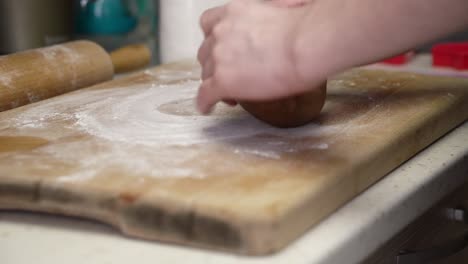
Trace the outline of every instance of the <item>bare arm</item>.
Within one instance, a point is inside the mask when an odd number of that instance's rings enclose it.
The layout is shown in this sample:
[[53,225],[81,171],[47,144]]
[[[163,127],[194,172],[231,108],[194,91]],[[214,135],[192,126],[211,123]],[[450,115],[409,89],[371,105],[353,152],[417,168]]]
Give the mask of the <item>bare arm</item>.
[[308,0],[308,4],[293,8],[285,8],[283,4],[296,3],[302,0],[276,0],[272,2],[245,0],[234,0],[227,5],[207,11],[202,18],[202,27],[206,36],[198,57],[203,69],[203,80],[197,100],[201,112],[208,113],[213,105],[222,100],[254,100],[261,101],[277,99],[302,93],[315,88],[329,76],[347,68],[373,62],[407,50],[429,41],[460,30],[468,25],[468,1],[462,0]]
[[[316,70],[324,72],[318,74],[335,73],[356,66],[374,62],[411,49],[436,39],[461,30],[468,26],[468,1],[462,0],[394,0],[390,1],[372,0],[320,0],[315,4],[307,6],[308,11],[297,33],[297,40],[295,45],[296,59],[300,73],[306,80],[314,66],[310,63],[317,60],[326,62],[323,68]],[[317,28],[310,25],[322,25]]]

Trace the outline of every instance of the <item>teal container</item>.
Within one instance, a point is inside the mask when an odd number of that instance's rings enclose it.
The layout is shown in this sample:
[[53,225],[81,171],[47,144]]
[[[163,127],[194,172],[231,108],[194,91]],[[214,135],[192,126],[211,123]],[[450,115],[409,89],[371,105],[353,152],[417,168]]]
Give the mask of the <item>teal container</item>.
[[143,43],[148,45],[153,50],[153,54],[157,54],[156,42],[155,40],[157,32],[156,22],[157,8],[157,1],[153,0],[73,0],[74,18],[74,39],[88,39],[98,43],[108,50],[113,50],[125,45],[137,43]]
[[137,14],[132,14],[127,1],[121,0],[80,0],[75,2],[75,22],[76,32],[79,34],[89,34],[94,35],[101,34],[121,34],[131,32],[137,26],[138,20]]

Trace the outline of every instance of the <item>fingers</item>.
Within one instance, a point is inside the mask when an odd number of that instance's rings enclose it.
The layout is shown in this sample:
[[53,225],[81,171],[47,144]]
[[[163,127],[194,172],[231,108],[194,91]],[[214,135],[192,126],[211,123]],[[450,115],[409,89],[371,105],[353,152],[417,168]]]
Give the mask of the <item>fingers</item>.
[[206,38],[203,42],[198,51],[198,57],[197,55],[198,60],[202,65],[206,62],[212,51],[215,44],[215,40],[214,36],[210,35],[206,37]]
[[198,52],[198,59],[202,67],[202,78],[203,82],[199,89],[197,99],[197,109],[203,114],[209,114],[216,103],[221,100],[219,93],[216,89],[212,76],[213,76],[215,64],[212,54],[214,46],[216,42],[215,37],[211,34],[215,26],[221,21],[225,14],[225,6],[214,8],[205,11],[200,20],[201,27],[205,36],[205,39]]
[[212,78],[205,80],[200,87],[198,92],[197,101],[197,107],[199,111],[203,114],[209,114],[214,106],[217,102],[221,101],[222,98],[220,97],[218,92],[215,86],[215,84]]
[[[204,114],[208,114],[216,103],[230,97],[223,97],[223,90],[213,81],[219,77],[214,76],[219,65],[225,63],[227,54],[223,52],[221,60],[218,46],[220,39],[226,43],[226,32],[228,32],[230,28],[230,23],[223,23],[223,18],[224,20],[229,9],[231,13],[238,7],[242,7],[243,4],[252,2],[249,0],[236,0],[227,5],[210,9],[204,12],[200,20],[200,22],[205,38],[198,52],[197,58],[202,66],[202,78],[203,82],[199,89],[197,100],[197,107],[200,112]],[[224,102],[232,106],[237,105],[237,102],[232,100],[225,100]]]
[[200,25],[204,33],[205,37],[210,35],[215,25],[224,17],[225,13],[225,6],[219,6],[221,7],[217,7],[210,9],[209,9],[202,14],[200,21]]
[[202,66],[202,80],[204,80],[212,76],[212,75],[214,71],[214,62],[212,56],[212,51],[215,44],[215,39],[214,37],[210,35],[205,40],[201,46],[198,52],[198,59],[200,63]]
[[202,80],[204,81],[212,77],[214,73],[215,69],[215,63],[213,59],[213,58],[210,57],[203,65],[202,70]]
[[215,104],[221,101],[226,104],[233,107],[238,105],[238,102],[236,100],[228,99],[222,99],[222,95],[221,97],[216,87],[212,78],[209,78],[203,82],[199,89],[197,100],[197,107],[199,112],[203,114],[209,114],[212,110]]

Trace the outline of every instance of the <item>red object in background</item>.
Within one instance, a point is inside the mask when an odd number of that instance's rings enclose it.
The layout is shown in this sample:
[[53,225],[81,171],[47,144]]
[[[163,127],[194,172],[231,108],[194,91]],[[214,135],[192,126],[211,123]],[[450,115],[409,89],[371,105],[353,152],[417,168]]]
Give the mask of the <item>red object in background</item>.
[[410,51],[405,53],[382,61],[383,63],[395,65],[400,65],[408,63],[413,57],[415,53],[412,51]]
[[447,43],[439,44],[433,47],[432,51],[433,61],[433,66],[444,67],[449,67],[454,68],[460,70],[468,69],[468,42],[459,42],[457,43]]

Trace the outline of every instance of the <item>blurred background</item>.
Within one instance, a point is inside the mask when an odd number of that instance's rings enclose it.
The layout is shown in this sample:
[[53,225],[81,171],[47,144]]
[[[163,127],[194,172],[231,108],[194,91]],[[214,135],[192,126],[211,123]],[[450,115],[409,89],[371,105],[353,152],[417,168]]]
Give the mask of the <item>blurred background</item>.
[[[152,64],[164,63],[182,59],[195,57],[196,51],[202,39],[202,35],[198,27],[198,20],[201,13],[208,8],[228,2],[228,0],[0,0],[0,55],[64,42],[77,39],[88,39],[97,42],[110,51],[129,44],[145,44],[152,50],[153,56]],[[440,41],[468,41],[468,32],[455,35]],[[415,51],[429,51],[434,43],[422,47]]]
[[0,54],[7,54],[19,51],[51,45],[77,39],[87,39],[97,42],[110,51],[125,45],[145,43],[154,52],[153,64],[158,62],[157,45],[157,28],[158,0],[152,0],[17,0],[0,0]]

